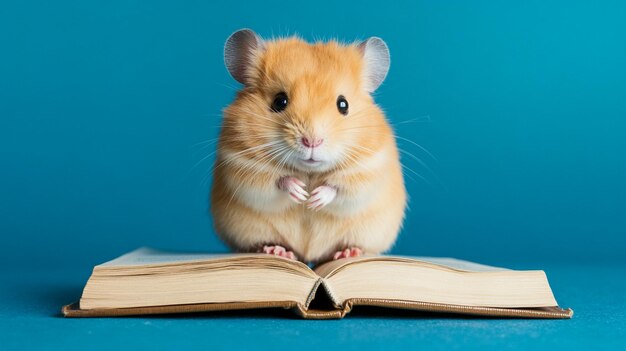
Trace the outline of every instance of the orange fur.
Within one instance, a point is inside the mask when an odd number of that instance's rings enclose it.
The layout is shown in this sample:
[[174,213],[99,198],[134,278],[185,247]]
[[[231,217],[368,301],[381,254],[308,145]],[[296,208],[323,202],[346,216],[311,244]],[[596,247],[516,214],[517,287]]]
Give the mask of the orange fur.
[[[265,243],[285,246],[306,262],[327,260],[334,251],[349,247],[359,247],[367,254],[376,254],[386,251],[393,245],[402,222],[406,201],[406,193],[393,132],[384,115],[365,88],[363,54],[356,45],[342,45],[335,42],[309,44],[297,38],[288,38],[265,43],[263,50],[256,53],[247,72],[248,82],[225,111],[214,172],[211,200],[211,208],[217,233],[225,242],[238,251],[256,251]],[[291,175],[306,183],[308,192],[321,185],[330,184],[338,190],[333,202],[316,212],[292,201],[287,193],[277,188],[278,178]],[[319,135],[323,137],[325,149],[333,160],[320,170],[304,169],[293,163],[293,155],[297,153],[298,139],[303,135]],[[277,113],[269,109],[275,94],[284,91],[289,95],[289,106],[285,111]],[[337,95],[344,95],[350,104],[348,116],[343,116],[336,110]]]

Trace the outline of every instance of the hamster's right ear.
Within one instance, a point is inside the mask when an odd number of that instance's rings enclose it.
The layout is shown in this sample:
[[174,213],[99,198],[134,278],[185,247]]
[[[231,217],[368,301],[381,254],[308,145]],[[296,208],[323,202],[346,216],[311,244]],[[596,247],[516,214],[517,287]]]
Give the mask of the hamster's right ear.
[[371,37],[357,45],[362,54],[365,65],[364,69],[365,83],[366,90],[371,93],[375,91],[382,83],[386,77],[390,66],[390,56],[388,47],[382,39],[377,37]]
[[250,70],[264,47],[262,39],[253,31],[249,29],[240,29],[229,36],[225,44],[224,51],[224,59],[226,67],[233,78],[244,85],[249,85],[251,82],[251,74]]

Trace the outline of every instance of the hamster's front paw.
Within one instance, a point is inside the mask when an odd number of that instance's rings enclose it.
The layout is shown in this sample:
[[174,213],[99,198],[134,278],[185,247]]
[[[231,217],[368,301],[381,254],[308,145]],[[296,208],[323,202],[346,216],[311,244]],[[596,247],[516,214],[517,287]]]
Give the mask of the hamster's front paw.
[[294,201],[299,204],[307,200],[309,194],[303,188],[307,185],[295,177],[287,176],[285,177],[281,177],[278,181],[278,188],[289,193],[289,194]]
[[311,196],[308,201],[307,208],[314,210],[318,210],[327,205],[335,199],[337,192],[336,188],[328,185],[323,185],[316,188],[311,194]]

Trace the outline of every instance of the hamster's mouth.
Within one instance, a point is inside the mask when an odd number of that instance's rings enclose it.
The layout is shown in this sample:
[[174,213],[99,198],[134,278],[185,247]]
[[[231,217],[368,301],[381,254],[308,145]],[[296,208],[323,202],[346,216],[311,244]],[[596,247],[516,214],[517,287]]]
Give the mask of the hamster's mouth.
[[313,167],[317,166],[323,163],[324,162],[320,160],[316,160],[311,157],[312,158],[304,159],[300,159],[301,162],[308,166]]

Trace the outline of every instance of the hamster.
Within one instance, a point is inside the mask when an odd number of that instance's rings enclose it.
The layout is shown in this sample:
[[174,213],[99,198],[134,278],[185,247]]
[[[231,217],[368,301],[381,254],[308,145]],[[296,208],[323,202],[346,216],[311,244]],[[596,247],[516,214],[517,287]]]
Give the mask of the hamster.
[[211,210],[216,231],[225,243],[238,252],[260,252],[313,263],[387,251],[394,243],[403,222],[407,196],[397,147],[393,131],[381,109],[376,105],[371,95],[385,79],[390,63],[388,47],[380,38],[372,37],[360,43],[345,45],[333,41],[310,44],[296,37],[265,41],[250,29],[242,29],[232,34],[226,41],[224,52],[225,64],[232,77],[243,85],[231,105],[224,109],[211,193]]

